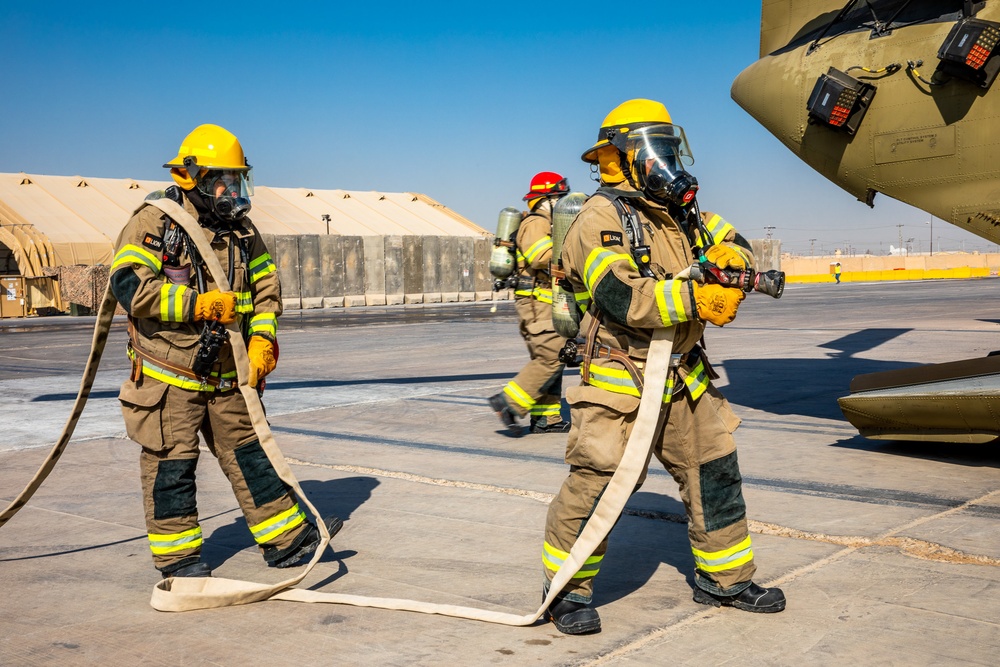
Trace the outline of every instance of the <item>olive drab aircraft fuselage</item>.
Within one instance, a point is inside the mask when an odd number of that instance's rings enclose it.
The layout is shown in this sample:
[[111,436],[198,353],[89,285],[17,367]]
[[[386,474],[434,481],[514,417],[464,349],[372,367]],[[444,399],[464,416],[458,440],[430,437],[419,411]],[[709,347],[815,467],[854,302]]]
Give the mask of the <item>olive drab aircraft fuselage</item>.
[[878,193],[909,204],[995,243],[1000,243],[1000,163],[997,143],[1000,138],[1000,83],[987,82],[1000,66],[1000,1],[921,0],[763,0],[760,58],[737,77],[731,89],[734,100],[808,165],[863,202],[873,206]]
[[[995,81],[1000,70],[1000,0],[763,0],[759,58],[735,79],[731,93],[737,103],[803,161],[863,203],[874,206],[878,193],[906,203],[994,243],[1000,243],[1000,82]],[[953,442],[990,442],[1000,436],[1000,355],[990,357],[859,376],[851,383],[851,394],[838,400],[845,417],[867,438]]]

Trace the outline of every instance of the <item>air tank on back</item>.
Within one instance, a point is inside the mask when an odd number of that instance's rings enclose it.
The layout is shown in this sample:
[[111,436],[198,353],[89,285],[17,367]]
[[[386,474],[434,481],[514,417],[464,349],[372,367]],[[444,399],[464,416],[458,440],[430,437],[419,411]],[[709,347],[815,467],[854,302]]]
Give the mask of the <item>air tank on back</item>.
[[506,207],[500,211],[496,235],[494,241],[494,248],[491,253],[489,267],[491,275],[498,280],[506,279],[513,273],[515,264],[514,236],[517,232],[522,219],[521,211],[512,207]]
[[560,198],[553,211],[552,234],[553,245],[550,272],[553,278],[553,321],[555,329],[562,337],[574,339],[579,334],[580,312],[576,303],[576,297],[568,281],[564,277],[561,259],[561,253],[564,240],[570,226],[577,216],[587,198],[584,193],[573,193]]

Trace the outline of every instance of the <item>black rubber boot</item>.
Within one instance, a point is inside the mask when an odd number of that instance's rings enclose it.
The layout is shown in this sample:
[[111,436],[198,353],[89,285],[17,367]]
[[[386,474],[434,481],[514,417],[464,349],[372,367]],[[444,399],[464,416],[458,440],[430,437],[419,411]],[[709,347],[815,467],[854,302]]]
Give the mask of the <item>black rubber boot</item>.
[[200,561],[188,563],[169,571],[160,571],[164,579],[175,577],[211,577],[212,573],[211,569],[207,564]]
[[570,429],[570,422],[566,421],[560,421],[549,425],[546,417],[542,417],[531,421],[530,432],[533,434],[560,433],[567,433]]
[[563,597],[557,597],[545,612],[545,618],[551,620],[559,631],[565,634],[578,635],[600,632],[601,628],[601,622],[598,612],[587,604],[567,600]]
[[[309,523],[306,529],[301,532],[289,547],[280,550],[273,547],[263,547],[263,556],[269,567],[284,568],[292,567],[302,564],[305,559],[315,551],[322,539],[320,533],[314,524]],[[328,517],[324,522],[332,538],[343,528],[343,521],[336,517]]]
[[717,607],[724,606],[729,606],[746,611],[758,613],[775,613],[784,610],[786,605],[786,599],[781,589],[775,587],[769,589],[763,588],[751,582],[750,586],[738,594],[731,596],[721,596],[713,594],[696,587],[693,598],[695,602]]
[[497,414],[501,421],[513,437],[521,437],[523,434],[523,428],[517,423],[517,415],[509,406],[502,392],[489,398],[488,401],[490,406]]

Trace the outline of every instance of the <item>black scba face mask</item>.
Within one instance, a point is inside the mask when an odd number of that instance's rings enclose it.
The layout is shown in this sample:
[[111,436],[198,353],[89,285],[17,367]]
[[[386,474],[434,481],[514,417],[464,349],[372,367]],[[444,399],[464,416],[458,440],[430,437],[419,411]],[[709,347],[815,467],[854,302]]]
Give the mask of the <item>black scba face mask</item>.
[[207,174],[199,180],[199,189],[211,212],[222,221],[232,223],[239,222],[245,218],[251,209],[251,204],[242,172],[227,171],[219,172],[211,169]]
[[651,200],[664,205],[671,204],[686,208],[693,201],[698,190],[698,180],[686,171],[684,166],[695,163],[682,127],[668,123],[657,123],[648,125],[607,132],[609,143],[618,148],[623,163],[629,166],[626,172],[632,185]]
[[698,190],[698,180],[684,169],[682,162],[686,156],[693,162],[682,137],[647,134],[639,130],[629,141],[632,146],[633,163],[638,179],[638,184],[643,193],[658,204],[673,204],[684,207],[690,204],[694,199]]
[[221,195],[217,195],[210,201],[216,215],[224,220],[235,222],[245,218],[251,208],[250,198],[242,197],[239,186],[235,184],[231,184],[226,186]]
[[672,203],[682,207],[689,205],[694,199],[699,188],[697,179],[681,167],[674,167],[666,162],[658,161],[653,163],[647,172],[644,166],[639,168],[640,183],[643,193],[656,202],[663,204]]

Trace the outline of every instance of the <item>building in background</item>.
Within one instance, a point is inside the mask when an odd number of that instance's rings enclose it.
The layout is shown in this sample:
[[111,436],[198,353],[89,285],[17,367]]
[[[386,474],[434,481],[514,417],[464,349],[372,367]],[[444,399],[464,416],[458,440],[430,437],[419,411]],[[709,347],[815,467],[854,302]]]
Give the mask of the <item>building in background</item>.
[[[305,308],[490,299],[491,280],[488,265],[492,234],[425,195],[414,193],[387,193],[256,186],[251,219],[266,238],[280,272],[286,308]],[[18,174],[0,174],[0,276],[18,279],[23,291],[24,314],[61,312],[84,313],[100,304],[113,254],[113,242],[135,208],[151,192],[167,187],[171,182]],[[14,293],[6,281],[2,301]]]

